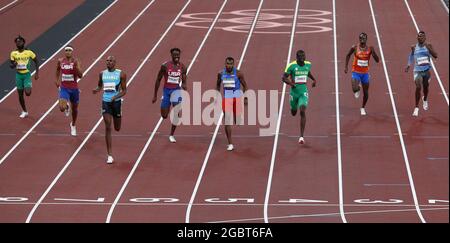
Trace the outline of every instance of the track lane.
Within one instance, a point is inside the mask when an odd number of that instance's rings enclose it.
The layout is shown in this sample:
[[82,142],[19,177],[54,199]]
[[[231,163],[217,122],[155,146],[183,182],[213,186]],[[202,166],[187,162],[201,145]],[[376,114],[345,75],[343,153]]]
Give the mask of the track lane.
[[[431,43],[438,53],[438,59],[434,59],[433,61],[437,69],[446,92],[449,93],[449,72],[448,68],[449,64],[449,17],[448,12],[445,11],[442,5],[439,1],[430,1],[421,0],[417,1],[408,1],[408,3],[414,16],[416,22],[419,28],[425,31],[427,35],[427,42]],[[437,86],[437,81],[435,73],[432,72],[434,77],[433,78]],[[411,19],[411,25],[415,25],[414,24]],[[411,36],[411,41],[413,41],[413,36]],[[410,45],[415,43],[411,42]]]
[[[235,149],[232,153],[225,150],[227,143],[223,125],[221,125],[215,140],[211,140],[212,146],[209,156],[205,153],[202,160],[205,170],[197,179],[198,186],[191,196],[192,205],[187,210],[186,217],[189,222],[208,222],[243,218],[262,217],[262,205],[264,192],[265,176],[268,172],[268,163],[262,163],[264,155],[270,156],[267,149],[258,150],[262,143],[269,149],[271,145],[272,137],[259,137],[259,125],[232,126]],[[272,77],[260,70],[267,69],[269,63],[279,59],[277,55],[271,55],[267,59],[268,52],[263,49],[268,47],[269,40],[275,46],[288,38],[280,34],[278,39],[266,34],[256,34],[257,27],[251,35],[247,34],[244,39],[234,42],[233,55],[236,61],[236,67],[240,65],[250,89],[255,91],[264,90],[272,85]],[[262,1],[248,1],[248,3],[235,5],[233,10],[248,9],[253,9],[255,14]],[[274,7],[274,2],[265,0],[262,5],[258,20],[262,21],[267,18],[264,10]],[[247,20],[249,25],[248,32],[256,17],[253,16]],[[247,198],[251,201],[241,200],[226,202],[235,198]],[[225,39],[231,40],[233,35],[225,33],[221,35],[227,35]],[[284,3],[276,7],[285,8],[288,4]],[[207,201],[212,198],[217,198],[218,202]],[[222,68],[223,64],[217,68],[216,74]],[[256,26],[264,24],[256,22]],[[243,63],[238,63],[243,57]],[[248,121],[247,114],[244,120]],[[249,110],[247,106],[245,115]],[[225,201],[219,204],[218,201]],[[219,129],[214,125],[214,129]]]
[[[205,154],[215,126],[183,126],[178,129],[175,136],[177,140],[177,144],[169,144],[166,135],[170,129],[169,123],[165,121],[159,130],[162,135],[155,137],[143,158],[141,167],[132,178],[119,203],[123,203],[131,198],[135,198],[142,194],[144,198],[164,197],[175,198],[179,200],[176,204],[137,206],[126,206],[118,205],[115,210],[111,222],[129,222],[135,220],[149,222],[185,222],[186,209]],[[217,73],[223,67],[225,58],[230,55],[236,58],[240,53],[246,38],[246,34],[235,34],[216,29],[209,36],[191,72],[188,76],[190,92],[192,95],[193,81],[201,81],[203,93],[206,89],[214,89]],[[252,1],[243,2],[235,0],[227,2],[220,19],[226,18],[228,12],[239,9],[243,6],[251,8],[257,6],[258,2]],[[186,13],[198,12],[207,12],[194,9]],[[234,42],[225,42],[229,37],[234,38]],[[192,33],[195,29],[189,29],[185,30]],[[203,110],[207,105],[201,104]],[[212,20],[215,14],[210,14]],[[160,154],[156,151],[165,151]],[[216,53],[212,57],[210,53]]]
[[[351,75],[351,63],[349,63],[349,74],[344,74],[345,57],[351,45],[357,44],[359,32],[366,32],[368,36],[368,44],[373,46],[381,58],[380,50],[377,41],[368,0],[362,4],[358,1],[349,0],[337,3],[337,25],[338,39],[339,77],[341,96],[341,118],[343,175],[344,203],[351,206],[344,206],[345,214],[365,210],[387,210],[392,209],[389,205],[393,204],[391,199],[401,199],[405,205],[414,205],[401,146],[397,133],[397,129],[388,92],[387,82],[381,61],[377,64],[372,58],[371,63],[369,100],[366,107],[367,117],[360,117],[359,110],[362,100],[362,95],[357,101],[353,96],[350,83]],[[416,210],[376,214],[351,214],[347,215],[348,222],[420,222]],[[387,58],[389,75],[393,75],[398,69],[394,69],[391,64],[394,60]],[[397,209],[414,209],[414,207],[406,206],[401,206]],[[381,186],[367,186],[367,184],[378,184]],[[392,78],[390,82],[397,82]],[[388,44],[383,45],[383,50]],[[394,186],[400,184],[405,186]],[[378,21],[380,17],[376,16]]]
[[[401,123],[405,134],[404,138],[416,187],[417,196],[422,209],[440,205],[448,206],[449,180],[449,171],[448,162],[449,152],[448,148],[449,144],[448,136],[449,132],[449,116],[447,103],[442,96],[433,72],[429,92],[430,107],[428,111],[423,111],[420,103],[419,117],[415,118],[411,116],[414,105],[414,97],[415,87],[412,77],[412,72],[404,74],[403,69],[406,65],[408,52],[407,48],[415,41],[417,33],[406,8],[403,2],[387,2],[375,1],[373,10],[379,15],[378,22],[384,45],[386,58],[392,60],[389,64],[391,70],[399,70],[391,73],[393,81],[392,85],[397,95],[395,96]],[[449,222],[448,209],[446,211],[422,211],[426,222]],[[398,9],[395,15],[382,10],[387,8]],[[447,200],[447,203],[429,203],[432,199]],[[443,20],[439,18],[430,17],[430,22]],[[397,39],[398,36],[408,37],[408,42],[403,39]],[[390,25],[395,21],[397,25]],[[405,50],[404,52],[398,50]]]
[[[49,115],[23,143],[19,146],[3,164],[0,170],[1,185],[0,194],[7,196],[12,194],[17,195],[24,194],[32,203],[36,201],[72,153],[86,135],[83,131],[92,123],[92,117],[97,117],[100,113],[98,107],[89,108],[86,104],[93,104],[99,97],[94,97],[90,91],[95,87],[98,77],[98,72],[104,69],[104,63],[100,61],[83,79],[79,84],[81,91],[79,118],[77,124],[79,136],[75,138],[60,136],[47,136],[43,134],[68,133],[69,120],[55,108]],[[82,60],[84,65],[91,64],[99,54],[96,50],[103,51],[112,41],[133,19],[144,7],[149,2],[142,2],[138,4],[127,2],[120,2],[109,11],[84,34],[78,38],[74,44],[80,51],[78,55]],[[6,214],[1,218],[23,222],[30,210],[30,205],[21,205],[11,210],[2,210]],[[118,66],[124,66],[129,69],[125,64],[131,65],[140,61],[133,57],[118,61]],[[47,90],[55,90],[55,96],[51,96],[53,103],[57,95],[53,82],[49,82]],[[110,50],[111,54],[126,55],[119,51],[124,48],[117,47]],[[92,43],[106,44],[98,49],[92,49]],[[54,77],[54,70],[48,70],[48,77]],[[38,154],[35,159],[30,159],[30,154]],[[83,55],[82,50],[89,56],[92,60]],[[111,17],[120,21],[119,22],[111,21]],[[37,151],[49,151],[49,153],[41,153]],[[35,93],[37,99],[41,97]],[[7,204],[1,207],[9,207]]]
[[[0,29],[3,33],[0,37],[0,63],[9,60],[9,53],[16,48],[13,40],[19,33],[25,38],[28,44],[49,28],[82,3],[82,0],[66,1],[40,0],[42,1],[21,1],[17,2],[6,9],[0,11]],[[9,0],[2,4],[0,2],[0,8],[2,8],[14,0]],[[17,17],[20,15],[27,15],[23,17]],[[46,14],[42,14],[44,11]]]
[[[91,198],[101,194],[107,203],[112,203],[134,164],[148,137],[148,132],[152,130],[155,122],[160,118],[159,103],[151,105],[151,97],[147,94],[152,94],[156,74],[161,64],[170,58],[169,50],[175,46],[181,47],[182,51],[181,59],[187,66],[206,32],[201,30],[193,33],[189,29],[173,27],[151,58],[138,75],[130,88],[124,103],[123,131],[114,134],[119,135],[123,133],[144,135],[140,138],[132,137],[113,138],[113,151],[116,163],[111,166],[105,163],[105,149],[104,136],[95,136],[90,139],[84,148],[76,157],[69,169],[48,195],[47,200],[63,195],[70,198],[76,196]],[[76,206],[62,205],[55,207],[45,207],[45,211],[41,211],[43,215],[51,210],[59,212],[61,207],[67,212],[65,217],[78,222],[92,221],[104,223],[111,205],[107,205],[81,205]],[[161,19],[165,15],[158,37],[164,31],[182,8],[186,2],[166,2],[158,1],[158,14],[151,18]],[[190,12],[196,8],[206,12],[217,11],[223,1],[216,1],[207,5],[200,1],[192,1],[185,12]],[[70,191],[66,189],[75,186],[70,178],[79,176],[87,171],[95,171],[97,177],[85,181],[87,183]],[[76,214],[81,207],[85,213],[80,218]],[[97,130],[98,134],[103,134],[104,130],[103,124]],[[140,190],[145,190],[148,186],[147,181],[144,185],[140,185]],[[132,222],[141,222],[139,218],[132,218]],[[97,183],[98,178],[103,178],[104,183]],[[138,36],[145,36],[144,31]],[[188,75],[188,82],[193,80]],[[148,179],[148,171],[146,171],[146,180]],[[95,165],[90,161],[95,160]],[[181,127],[180,131],[185,128]]]
[[[336,132],[334,82],[334,50],[332,26],[332,1],[300,1],[300,10],[310,9],[326,11],[330,14],[321,17],[331,21],[320,26],[330,27],[329,32],[297,34],[290,59],[295,60],[295,54],[297,50],[302,49],[306,51],[306,59],[312,62],[312,72],[317,81],[317,87],[312,88],[309,80],[308,86],[310,101],[306,112],[307,120],[305,131],[305,145],[299,145],[298,140],[300,132],[300,118],[298,113],[294,118],[290,113],[289,96],[289,88],[285,99],[281,123],[279,140],[270,199],[270,203],[274,204],[283,202],[284,206],[270,206],[268,210],[269,222],[277,223],[286,222],[343,222],[339,216],[338,184]],[[293,203],[288,203],[289,199],[304,199],[308,201]],[[299,24],[308,20],[300,18]],[[301,15],[306,15],[307,11],[300,11]],[[316,217],[309,217],[305,215],[319,215]],[[316,203],[307,200],[319,200]],[[306,206],[310,204],[320,205]],[[322,204],[330,206],[320,206]]]

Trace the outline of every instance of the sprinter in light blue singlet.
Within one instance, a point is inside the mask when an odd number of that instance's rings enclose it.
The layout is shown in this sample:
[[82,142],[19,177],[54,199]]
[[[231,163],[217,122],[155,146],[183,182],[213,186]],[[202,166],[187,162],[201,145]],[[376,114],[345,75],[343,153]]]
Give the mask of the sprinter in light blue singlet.
[[406,67],[405,72],[408,72],[411,64],[414,63],[414,81],[416,85],[415,100],[415,107],[412,115],[417,117],[419,110],[419,105],[421,94],[421,90],[423,86],[423,109],[428,111],[428,95],[430,75],[431,63],[431,57],[437,58],[437,54],[434,50],[431,44],[425,42],[426,40],[426,36],[424,31],[420,31],[417,36],[418,42],[417,44],[411,46],[411,52],[409,56],[408,62],[408,66]]
[[114,56],[109,56],[106,61],[107,69],[101,72],[99,76],[98,86],[93,90],[94,95],[103,89],[102,115],[105,123],[105,127],[106,131],[105,133],[108,157],[107,155],[107,163],[109,164],[113,163],[112,150],[111,128],[112,120],[114,123],[114,127],[116,131],[120,131],[121,125],[122,110],[121,112],[122,97],[126,94],[126,76],[125,72],[115,68],[116,61]]

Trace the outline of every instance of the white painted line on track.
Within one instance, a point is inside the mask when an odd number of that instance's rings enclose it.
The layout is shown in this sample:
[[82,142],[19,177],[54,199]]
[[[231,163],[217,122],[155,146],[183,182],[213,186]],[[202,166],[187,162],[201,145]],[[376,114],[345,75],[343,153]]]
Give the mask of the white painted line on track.
[[345,217],[344,206],[343,178],[342,167],[342,161],[341,140],[341,134],[342,136],[341,130],[340,119],[341,113],[340,115],[339,100],[339,80],[337,54],[338,56],[337,47],[337,35],[336,30],[337,32],[336,21],[336,5],[335,0],[333,0],[333,29],[334,49],[335,77],[336,111],[336,127],[337,151],[338,167],[339,201],[339,209],[341,218],[343,223],[348,223]]
[[444,0],[440,0],[442,4],[443,5],[445,10],[446,10],[447,14],[449,13],[449,9],[447,5]]
[[[119,1],[117,0],[116,0],[112,3],[106,8],[97,16],[83,28],[77,33],[68,41],[63,45],[55,52],[54,52],[52,56],[51,56],[43,63],[39,66],[40,70],[42,68],[50,61],[65,47],[81,34],[85,30],[93,23],[99,18],[109,9],[115,4]],[[12,90],[10,90],[8,94],[3,97],[0,101],[0,103],[1,103],[17,89],[15,86]],[[32,77],[35,73],[35,71],[34,70],[31,74]]]
[[[269,218],[271,219],[296,219],[300,218],[317,217],[335,217],[339,215],[341,213],[322,213],[320,214],[316,214],[294,215],[284,216],[274,217]],[[415,211],[415,209],[398,209],[396,210],[381,210],[363,211],[359,211],[347,212],[344,214],[348,215],[369,214],[385,213],[402,212],[408,212]],[[261,218],[250,218],[248,219],[241,219],[231,220],[219,221],[207,222],[210,223],[232,223],[252,221],[259,221],[263,219]],[[443,210],[447,210],[450,208],[446,207],[448,208],[442,207],[444,208],[430,208],[424,209],[422,210],[429,211]]]
[[0,9],[0,12],[5,9],[17,2],[19,0],[15,0],[11,2]]
[[[264,207],[264,222],[269,224],[268,208],[272,183],[273,176],[277,149],[280,129],[281,125],[281,119],[284,105],[284,101],[286,92],[286,83],[283,83],[282,94],[279,110],[279,115],[277,121],[276,131],[275,135],[271,161],[266,191]],[[299,0],[296,1],[295,12],[293,18],[293,22],[291,32],[290,42],[287,56],[286,67],[291,61],[291,53],[293,48],[298,16],[299,12]]]
[[[442,94],[444,95],[444,98],[447,104],[448,106],[449,104],[449,99],[447,95],[447,93],[444,87],[440,77],[432,59],[433,58],[430,58],[431,64],[433,68],[434,72],[440,86]],[[417,32],[421,31],[420,30],[415,19],[413,14],[411,10],[407,0],[404,0],[405,3],[411,18],[415,27]],[[447,11],[448,13],[448,8]]]
[[[140,154],[127,178],[122,187],[109,211],[107,216],[106,223],[110,223],[112,215],[117,204],[125,190],[128,184],[138,167],[148,148],[156,133],[163,121],[163,118],[161,117],[158,122]],[[198,56],[215,25],[225,6],[228,0],[225,0],[222,5],[217,14],[208,31],[205,36],[192,60],[187,69],[187,74],[189,73],[192,67],[195,63],[195,61]],[[177,19],[181,16],[181,14],[191,1],[189,0],[185,6],[173,22],[172,21],[171,28],[175,24]]]
[[[36,210],[59,179],[67,169],[81,149],[94,132],[94,128],[89,135],[85,138],[81,144],[62,169],[46,190],[32,209],[27,218],[26,223],[29,223]],[[96,60],[85,72],[86,74],[90,70],[101,57],[121,38],[129,29],[144,13],[156,0],[153,0],[146,5],[146,6],[133,20],[116,38],[100,56]],[[94,127],[95,129],[101,122],[101,118]],[[135,75],[133,75],[127,84],[131,83]],[[54,106],[48,111],[51,111],[59,102],[55,102]],[[144,61],[140,64],[143,65]]]
[[[391,84],[388,71],[386,66],[382,44],[381,42],[377,24],[371,0],[368,0],[370,8],[377,39],[380,51],[381,57],[381,62],[382,62],[386,80],[389,91],[391,93],[390,97],[393,111],[395,116],[395,119],[397,127],[397,134],[403,134],[397,112],[396,104],[393,96],[392,91]],[[416,206],[416,210],[421,222],[426,223],[426,222],[420,210],[415,188],[414,182],[409,163],[409,161],[404,141],[403,136],[398,136],[400,140],[402,151],[407,172],[409,181],[414,202]]]
[[[4,162],[15,149],[29,136],[32,132],[56,106],[59,102],[57,100],[38,121],[27,131],[25,135],[23,135],[21,139],[4,155],[0,161],[0,165]],[[79,32],[74,36],[64,45],[56,52],[54,53],[52,57],[54,56],[63,48],[75,38],[80,34],[88,27],[97,19],[101,16],[111,7],[118,1],[116,0],[109,6],[104,10],[95,18]],[[113,44],[117,41],[120,36],[119,36],[97,59],[84,73],[83,76],[88,72],[90,68],[92,68],[95,63],[99,60],[104,53],[111,48]],[[3,98],[0,102],[1,103],[7,96],[12,93],[9,93],[8,95]],[[41,66],[45,65],[46,61],[45,63],[41,65]],[[33,71],[32,76],[34,73]],[[13,92],[14,90],[10,91]]]
[[[196,195],[206,168],[214,143],[218,134],[219,129],[223,118],[223,112],[222,112],[217,123],[215,130],[213,135],[207,152],[203,162],[201,170],[198,177],[189,202],[186,213],[185,222],[188,223],[190,222],[190,215],[195,199]],[[237,69],[240,69],[244,59],[250,40],[252,36],[263,4],[264,0],[261,0],[257,11],[253,20],[252,26],[250,30],[238,65]]]

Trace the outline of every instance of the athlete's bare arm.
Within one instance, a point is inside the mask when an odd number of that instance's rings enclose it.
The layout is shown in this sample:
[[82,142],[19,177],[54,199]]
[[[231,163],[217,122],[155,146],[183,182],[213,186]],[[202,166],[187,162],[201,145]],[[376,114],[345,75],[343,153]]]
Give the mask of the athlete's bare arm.
[[283,82],[292,87],[295,87],[295,83],[293,82],[290,74],[288,73],[284,73],[282,79]]
[[61,80],[60,82],[61,72],[61,66],[60,68],[61,63],[61,59],[58,59],[58,61],[56,67],[56,75],[55,84],[58,89],[60,86]]
[[379,62],[379,57],[376,52],[373,46],[370,46],[371,53],[374,59],[378,64]]
[[100,72],[99,77],[98,83],[97,87],[93,90],[93,94],[96,94],[97,93],[102,89],[103,85],[102,76],[102,72]]
[[183,90],[187,91],[187,72],[185,67],[184,66],[183,64],[183,71],[181,76],[182,82],[181,86]]
[[35,67],[35,74],[34,79],[37,80],[39,79],[39,63],[37,55],[36,55],[34,59],[32,59],[34,63]]
[[316,85],[316,80],[313,76],[311,72],[311,70],[308,74],[308,76],[312,81],[313,79],[312,87],[315,87]]
[[354,44],[350,49],[346,56],[345,70],[344,71],[346,74],[348,71],[348,65],[351,55],[355,53],[356,47]]
[[152,103],[155,103],[157,100],[157,93],[160,85],[161,79],[162,79],[164,74],[166,71],[166,66],[163,64],[160,69],[157,75],[156,81],[155,82],[154,95],[152,101]]

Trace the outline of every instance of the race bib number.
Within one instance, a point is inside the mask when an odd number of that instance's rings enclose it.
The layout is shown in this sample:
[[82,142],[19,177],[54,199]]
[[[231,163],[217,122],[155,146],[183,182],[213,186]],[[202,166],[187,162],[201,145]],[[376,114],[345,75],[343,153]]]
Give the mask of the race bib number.
[[19,64],[19,62],[16,66],[16,69],[19,70],[26,70],[27,68],[27,64]]
[[427,57],[420,57],[418,58],[417,59],[417,64],[420,65],[427,65],[431,62],[429,62],[429,58]]
[[179,84],[180,77],[175,77],[169,76],[168,79],[168,83],[173,84]]
[[357,60],[357,65],[361,67],[367,67],[368,65],[368,60]]
[[104,91],[109,91],[109,92],[113,91],[117,91],[116,90],[115,86],[116,87],[115,83],[104,83],[104,88],[103,86]]
[[295,83],[306,83],[307,81],[307,76],[296,76],[295,79]]
[[65,82],[71,82],[75,81],[74,76],[73,74],[62,74],[62,81]]
[[235,88],[235,80],[233,79],[225,79],[223,80],[224,88]]

